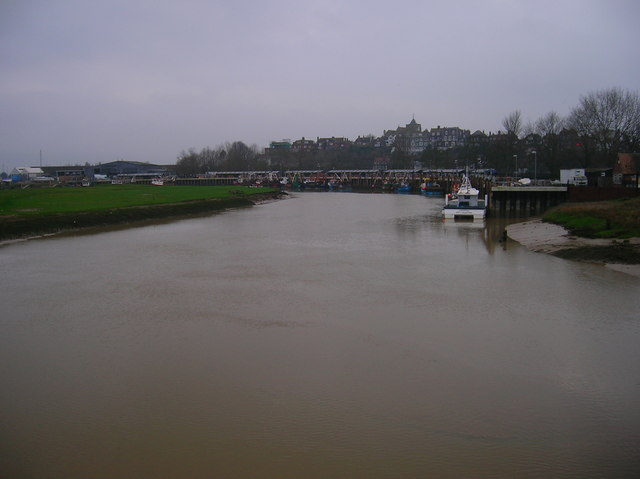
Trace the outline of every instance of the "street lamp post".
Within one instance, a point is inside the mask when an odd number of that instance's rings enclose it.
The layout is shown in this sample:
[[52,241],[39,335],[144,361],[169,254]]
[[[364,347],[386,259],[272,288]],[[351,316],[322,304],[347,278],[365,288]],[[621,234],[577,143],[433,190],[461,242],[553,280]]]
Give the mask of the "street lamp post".
[[518,171],[517,160],[517,158],[518,160],[517,155],[513,155],[513,157],[515,160],[515,177],[517,180]]
[[534,183],[537,184],[537,151],[533,150],[535,151],[532,152],[534,156]]

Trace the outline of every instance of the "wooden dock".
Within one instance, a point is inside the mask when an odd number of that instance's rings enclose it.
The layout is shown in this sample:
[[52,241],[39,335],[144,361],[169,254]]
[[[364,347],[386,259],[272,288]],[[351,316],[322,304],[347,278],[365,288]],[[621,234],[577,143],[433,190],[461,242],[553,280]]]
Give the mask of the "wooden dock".
[[537,215],[554,206],[567,201],[568,189],[566,186],[492,186],[489,195],[489,207],[490,215],[495,216],[520,216]]

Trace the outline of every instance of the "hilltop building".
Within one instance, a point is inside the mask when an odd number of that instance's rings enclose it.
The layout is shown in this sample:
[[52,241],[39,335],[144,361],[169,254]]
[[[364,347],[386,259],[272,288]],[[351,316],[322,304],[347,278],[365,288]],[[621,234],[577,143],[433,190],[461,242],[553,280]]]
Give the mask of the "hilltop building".
[[447,150],[458,147],[464,146],[468,142],[470,135],[470,130],[464,130],[458,127],[442,127],[438,126],[437,128],[432,128],[430,131],[430,143],[433,148],[440,150]]
[[470,138],[470,131],[462,129],[458,127],[438,127],[423,131],[421,125],[413,119],[403,127],[399,127],[394,130],[385,130],[381,142],[386,146],[394,146],[409,154],[417,155],[430,147],[440,150],[448,150],[466,145]]
[[468,140],[468,144],[473,147],[482,147],[488,143],[488,137],[483,131],[477,130],[469,136]]
[[284,139],[280,141],[272,141],[267,149],[272,151],[275,150],[287,150],[291,149],[292,145],[290,140],[286,139]]
[[428,139],[423,134],[421,124],[417,123],[414,118],[407,124],[403,127],[398,126],[395,130],[388,130],[384,131],[383,136],[386,140],[384,145],[388,146],[393,146],[409,154],[418,154],[422,152],[428,144]]
[[292,143],[291,148],[294,151],[313,151],[317,149],[316,143],[312,140],[308,140],[303,137],[299,140],[297,140]]
[[323,138],[317,137],[317,148],[320,150],[336,150],[347,149],[352,143],[345,137],[339,137]]
[[372,135],[368,135],[364,136],[358,136],[356,140],[353,142],[355,146],[366,147],[376,147],[377,141],[377,139]]

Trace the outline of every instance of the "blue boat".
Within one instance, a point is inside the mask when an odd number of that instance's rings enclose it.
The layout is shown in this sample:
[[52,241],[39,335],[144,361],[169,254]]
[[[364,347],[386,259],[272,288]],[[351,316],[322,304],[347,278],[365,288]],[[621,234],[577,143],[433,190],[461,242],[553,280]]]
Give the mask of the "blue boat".
[[396,192],[400,193],[405,192],[411,192],[411,185],[408,184],[403,182],[400,186],[396,188]]

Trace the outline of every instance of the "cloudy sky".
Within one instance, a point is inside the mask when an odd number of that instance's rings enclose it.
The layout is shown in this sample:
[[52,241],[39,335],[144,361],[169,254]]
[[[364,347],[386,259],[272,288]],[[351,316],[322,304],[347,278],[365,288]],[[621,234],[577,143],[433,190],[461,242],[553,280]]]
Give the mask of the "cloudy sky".
[[183,149],[216,146],[235,139],[263,147],[273,140],[375,134],[408,123],[413,116],[423,127],[458,126],[472,130],[497,131],[505,115],[518,108],[526,120],[535,120],[552,109],[565,116],[585,93],[615,86],[634,91],[640,90],[640,3],[636,0],[351,0],[208,0],[0,0],[0,168],[30,165],[48,165],[96,163],[121,159],[165,164],[172,163]]

